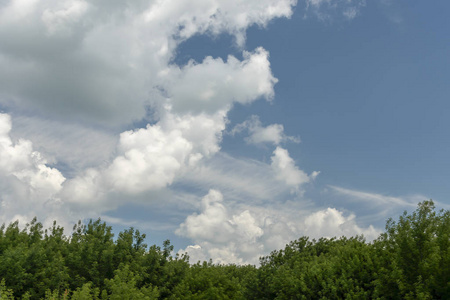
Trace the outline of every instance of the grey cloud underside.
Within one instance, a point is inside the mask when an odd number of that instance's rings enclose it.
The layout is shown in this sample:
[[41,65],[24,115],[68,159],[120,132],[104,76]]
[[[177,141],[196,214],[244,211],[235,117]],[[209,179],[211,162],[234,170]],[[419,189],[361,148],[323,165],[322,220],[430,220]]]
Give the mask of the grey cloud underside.
[[[69,118],[112,125],[122,125],[146,117],[145,107],[165,100],[159,90],[164,85],[170,91],[174,88],[165,83],[173,81],[164,74],[180,73],[178,66],[170,64],[178,44],[195,34],[208,32],[215,35],[225,32],[240,36],[241,42],[247,27],[253,24],[265,25],[273,18],[290,16],[292,7],[296,1],[224,1],[197,1],[190,3],[179,1],[86,1],[78,0],[56,1],[7,1],[0,9],[0,102],[14,109],[32,110],[48,116]],[[184,100],[177,96],[178,91],[174,90],[175,97],[172,101],[181,107],[197,97],[188,95]],[[226,86],[212,82],[217,88],[215,97],[226,97]],[[252,101],[254,93],[245,97],[247,101]],[[197,69],[209,64],[205,62],[197,65]],[[210,105],[220,102],[212,98]],[[235,96],[228,96],[232,102]]]

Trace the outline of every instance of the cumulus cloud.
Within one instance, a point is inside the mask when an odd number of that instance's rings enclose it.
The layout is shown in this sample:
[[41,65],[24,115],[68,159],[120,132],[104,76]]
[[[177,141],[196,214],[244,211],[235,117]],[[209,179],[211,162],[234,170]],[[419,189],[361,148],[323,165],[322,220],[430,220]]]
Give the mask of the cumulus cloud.
[[[176,177],[196,166],[202,158],[211,156],[219,151],[222,131],[225,129],[226,113],[221,111],[213,115],[173,115],[168,110],[165,116],[160,122],[140,129],[123,132],[120,136],[115,159],[108,164],[94,168],[89,168],[73,178],[67,179],[56,169],[48,167],[45,160],[39,152],[33,150],[32,143],[27,140],[19,140],[14,144],[9,135],[11,128],[11,117],[6,114],[1,114],[0,133],[1,148],[0,155],[0,167],[3,175],[18,182],[16,190],[11,195],[10,199],[19,198],[25,203],[29,201],[57,201],[59,206],[70,211],[98,213],[114,209],[125,202],[130,201],[136,195],[144,192],[160,190],[172,184]],[[40,210],[33,205],[22,205],[23,209],[31,214],[40,214]],[[25,193],[31,192],[32,196],[22,196],[18,194],[21,190]],[[110,197],[116,194],[122,195],[125,197]],[[66,217],[64,213],[56,219]],[[5,206],[6,200],[2,200]]]
[[380,232],[371,226],[364,228],[358,225],[353,214],[347,216],[333,207],[315,211],[303,211],[298,207],[284,207],[275,205],[265,208],[253,206],[240,207],[227,202],[218,190],[210,190],[208,194],[202,199],[201,212],[189,215],[176,231],[178,235],[190,238],[196,243],[178,251],[178,253],[188,253],[191,264],[201,260],[213,259],[216,263],[246,263],[257,264],[260,256],[268,254],[271,250],[281,248],[292,240],[304,236],[308,236],[312,238],[324,237],[364,235],[370,240],[376,238]]
[[290,157],[289,152],[285,149],[278,146],[274,151],[271,159],[272,161],[271,166],[276,175],[277,179],[286,183],[287,185],[292,187],[294,191],[299,191],[300,185],[307,183],[311,180],[318,176],[319,172],[315,171],[309,176],[295,165],[295,161]]
[[[144,128],[123,132],[120,136],[118,148],[118,154],[110,164],[104,168],[90,169],[81,175],[69,180],[63,193],[66,199],[75,204],[103,207],[105,198],[110,193],[136,194],[148,191],[161,189],[173,183],[176,177],[197,164],[203,157],[207,157],[219,151],[222,131],[224,130],[226,118],[224,112],[219,112],[212,116],[202,114],[195,116],[191,115],[175,116],[168,111],[164,119],[153,125],[148,125]],[[108,209],[114,208],[111,202]]]
[[42,192],[46,195],[50,195],[60,189],[65,179],[58,170],[46,166],[46,160],[42,158],[39,152],[33,151],[31,142],[27,140],[20,140],[14,144],[9,135],[12,126],[10,116],[6,114],[0,114],[0,169],[3,174],[11,174],[20,180],[29,184],[29,186],[38,192]]
[[[243,63],[232,57],[225,63],[217,59],[207,58],[200,64],[192,63],[182,69],[171,63],[179,44],[196,34],[208,33],[214,35],[225,33],[234,35],[238,44],[244,45],[246,28],[253,25],[265,26],[271,19],[291,16],[296,0],[230,1],[213,1],[199,0],[187,2],[181,0],[159,1],[106,1],[74,0],[56,1],[52,0],[38,1],[9,0],[0,7],[0,72],[0,100],[3,105],[17,109],[39,111],[48,115],[62,114],[66,118],[79,119],[111,125],[126,124],[146,117],[146,106],[158,107],[166,99],[160,88],[168,81],[180,83],[187,90],[189,84],[201,80],[209,69],[220,70],[204,88],[191,92],[202,92],[196,101],[208,101],[214,106],[211,93],[215,93],[217,98],[223,92],[229,91],[231,101],[250,101],[256,96],[270,97],[274,79],[270,73],[266,50],[258,49],[253,54],[245,52]],[[175,89],[167,88],[174,93],[174,102],[185,108],[186,104],[176,95],[183,92],[183,88]],[[228,99],[218,99],[215,107],[221,107]],[[252,86],[247,89],[233,77]],[[234,95],[230,89],[240,90]],[[220,80],[229,80],[228,86]],[[167,78],[169,73],[175,78]]]
[[185,250],[197,250],[192,253],[192,262],[199,258],[199,249],[206,248],[206,256],[210,256],[216,263],[243,263],[247,260],[258,256],[261,246],[257,243],[257,239],[263,235],[263,230],[257,225],[255,220],[248,210],[244,211],[236,215],[229,214],[228,209],[222,204],[223,200],[222,194],[218,191],[214,190],[210,190],[208,194],[202,200],[202,213],[188,216],[176,232],[179,235],[188,237],[204,245],[198,245],[190,246]]
[[[290,17],[295,0],[233,1],[212,1],[199,0],[189,3],[177,0],[163,1],[125,1],[121,2],[76,0],[54,1],[30,1],[10,0],[0,7],[0,38],[6,42],[0,45],[0,104],[17,112],[30,111],[41,113],[40,121],[33,120],[39,133],[48,143],[38,143],[40,149],[66,164],[75,164],[83,153],[73,158],[63,149],[65,145],[41,133],[46,127],[70,120],[74,123],[99,123],[116,128],[147,116],[149,109],[154,117],[146,127],[122,132],[118,141],[100,131],[96,137],[103,138],[103,159],[86,159],[75,168],[79,173],[66,181],[58,195],[71,205],[101,208],[111,192],[132,195],[163,188],[171,184],[188,169],[197,165],[199,161],[218,152],[227,120],[227,114],[234,102],[249,103],[260,98],[273,99],[273,87],[277,80],[271,72],[268,52],[262,48],[244,52],[242,61],[230,55],[226,61],[209,57],[200,62],[192,61],[185,66],[178,66],[172,63],[178,44],[194,35],[206,33],[216,35],[227,33],[234,35],[238,44],[243,45],[246,29],[252,25],[264,26],[273,18]],[[80,135],[90,136],[82,126],[71,126]],[[53,144],[60,145],[57,152],[51,150]],[[108,208],[115,208],[119,203],[108,203]],[[22,128],[22,133],[37,131]],[[27,148],[27,143],[16,146]],[[111,146],[117,142],[116,150]],[[90,156],[87,150],[83,156]]]
[[215,59],[208,57],[200,64],[190,61],[187,65],[180,69],[177,68],[167,74],[170,87],[166,88],[170,96],[174,111],[206,112],[210,113],[215,111],[229,108],[233,102],[242,103],[249,103],[260,97],[268,99],[272,99],[274,95],[273,87],[277,80],[271,73],[268,57],[268,52],[262,48],[258,48],[253,52],[243,51],[244,60],[240,61],[233,56],[229,56],[226,62],[219,58]]
[[364,229],[355,224],[355,216],[353,213],[347,217],[344,216],[342,212],[334,208],[328,208],[317,212],[316,212],[304,219],[305,228],[305,232],[314,237],[328,237],[326,238],[345,236],[351,236],[364,234],[367,238],[372,239],[376,238],[380,232],[371,225],[367,228]]
[[180,131],[175,130],[168,132],[164,132],[158,124],[153,126],[147,125],[147,128],[134,131],[125,132],[121,134],[120,144],[123,154],[115,158],[113,162],[106,171],[106,175],[107,179],[115,189],[130,192],[137,192],[149,189],[155,189],[164,187],[173,182],[174,176],[186,163],[186,161],[192,159],[190,155],[193,147],[191,143],[183,137]]
[[0,222],[9,222],[19,219],[28,221],[37,214],[45,220],[48,224],[54,216],[59,215],[59,205],[60,201],[55,195],[62,189],[62,185],[65,180],[64,176],[56,169],[47,166],[46,161],[39,152],[33,150],[32,143],[27,140],[20,140],[13,142],[9,134],[12,126],[10,116],[6,114],[0,114],[0,189],[2,192],[0,195]]
[[272,124],[265,127],[262,124],[258,116],[254,115],[247,120],[242,123],[238,124],[232,129],[231,134],[233,135],[241,132],[245,130],[249,132],[249,136],[245,138],[245,141],[250,144],[257,144],[271,143],[275,145],[279,145],[280,143],[290,141],[295,143],[299,143],[300,141],[299,137],[288,136],[284,134],[284,126],[281,124]]
[[[204,158],[210,157],[219,151],[223,132],[227,122],[227,113],[234,103],[249,103],[260,98],[273,99],[273,87],[277,80],[271,72],[268,52],[262,48],[244,52],[242,61],[230,55],[226,61],[209,57],[200,62],[192,61],[185,66],[178,66],[172,63],[178,45],[195,34],[217,35],[227,33],[234,35],[238,45],[243,46],[246,28],[253,25],[265,26],[271,19],[291,16],[296,0],[232,1],[212,1],[198,0],[188,3],[180,0],[160,1],[91,1],[87,0],[33,1],[9,0],[0,7],[0,39],[6,41],[0,45],[0,104],[19,113],[26,111],[39,112],[43,117],[33,119],[34,128],[19,128],[16,133],[31,133],[36,140],[39,135],[38,147],[64,164],[74,164],[83,159],[75,168],[78,174],[67,180],[56,194],[69,206],[103,209],[112,209],[121,203],[114,202],[105,203],[107,196],[116,193],[131,195],[165,188]],[[71,156],[64,151],[71,148],[63,142],[55,141],[55,136],[62,135],[54,131],[53,137],[41,133],[50,123],[52,128],[68,120],[74,123],[101,124],[116,128],[146,117],[149,108],[154,117],[146,127],[122,132],[118,141],[100,130],[97,135],[87,134],[84,126],[72,125],[84,142],[88,136],[103,140],[101,147],[103,158],[87,159],[89,151]],[[30,151],[30,141],[16,144],[16,150]],[[69,144],[77,139],[72,134]]]

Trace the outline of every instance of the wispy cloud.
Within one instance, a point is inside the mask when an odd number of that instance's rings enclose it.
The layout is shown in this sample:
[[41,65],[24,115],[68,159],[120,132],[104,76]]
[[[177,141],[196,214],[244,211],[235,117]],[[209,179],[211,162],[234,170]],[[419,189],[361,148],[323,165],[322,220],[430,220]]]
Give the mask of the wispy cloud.
[[341,187],[329,185],[328,187],[337,193],[348,197],[354,200],[365,201],[370,202],[374,202],[379,205],[395,205],[405,207],[405,208],[410,207],[414,207],[417,205],[418,201],[422,201],[428,199],[423,196],[417,195],[406,197],[395,197],[374,193],[365,192],[356,190],[346,189]]
[[366,6],[366,0],[305,0],[306,6],[306,11],[305,16],[307,16],[311,13],[319,19],[319,20],[327,22],[332,22],[343,18],[345,20],[352,20],[359,15],[362,8]]
[[263,126],[258,116],[254,115],[247,120],[242,123],[238,124],[231,130],[230,134],[233,135],[246,131],[249,133],[249,136],[244,139],[247,143],[257,145],[268,143],[278,145],[282,143],[289,142],[300,143],[300,138],[292,136],[287,136],[284,132],[284,126],[281,124],[271,124],[267,126]]
[[[379,226],[384,225],[385,220],[392,217],[395,218],[404,211],[412,211],[416,209],[418,203],[430,198],[423,195],[416,194],[401,196],[393,196],[363,191],[348,189],[341,187],[329,185],[327,191],[331,194],[325,193],[324,197],[332,199],[333,203],[340,207],[348,207],[351,205],[353,211],[357,214],[359,219],[364,221],[363,224],[375,224]],[[446,206],[439,203],[435,203],[442,208]]]
[[190,185],[205,191],[213,188],[221,190],[228,198],[235,199],[251,199],[260,201],[264,201],[276,199],[282,195],[289,192],[289,188],[282,182],[274,181],[274,174],[271,169],[270,165],[252,159],[236,158],[223,153],[218,154],[204,162],[204,164],[179,177],[178,181],[182,183]]
[[37,116],[20,115],[12,114],[12,121],[13,125],[10,135],[13,140],[24,139],[30,140],[33,144],[34,149],[40,152],[51,162],[55,161],[68,167],[63,173],[72,177],[80,171],[90,167],[96,167],[109,161],[114,155],[119,139],[117,135],[111,130],[107,130],[103,128],[91,126],[77,122],[70,122],[59,120],[41,118]]

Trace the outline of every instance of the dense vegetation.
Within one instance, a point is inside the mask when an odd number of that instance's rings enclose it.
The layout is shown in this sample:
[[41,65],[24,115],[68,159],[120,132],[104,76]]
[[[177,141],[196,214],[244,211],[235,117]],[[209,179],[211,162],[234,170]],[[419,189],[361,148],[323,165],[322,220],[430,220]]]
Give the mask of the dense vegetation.
[[187,256],[171,256],[173,248],[167,240],[162,247],[144,245],[145,236],[132,228],[121,232],[115,240],[110,227],[98,220],[85,225],[77,223],[70,238],[65,236],[62,228],[55,224],[47,230],[35,219],[21,231],[17,222],[0,228],[0,299],[374,299],[450,299],[450,211],[436,212],[432,201],[425,201],[411,214],[404,213],[397,222],[388,220],[385,233],[372,243],[368,243],[361,237],[313,240],[303,237],[261,259],[261,266],[216,265],[206,262],[190,265]]

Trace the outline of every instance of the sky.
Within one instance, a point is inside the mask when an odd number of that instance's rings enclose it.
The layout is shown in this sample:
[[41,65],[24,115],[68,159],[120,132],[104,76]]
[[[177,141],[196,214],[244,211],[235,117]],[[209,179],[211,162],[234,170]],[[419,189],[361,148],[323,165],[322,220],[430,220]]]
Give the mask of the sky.
[[365,0],[133,0],[0,0],[0,224],[18,220],[23,226],[35,216],[47,227],[56,219],[68,232],[77,221],[101,218],[117,232],[133,226],[147,235],[147,243],[161,245],[164,240],[171,239],[175,253],[188,253],[192,262],[211,259],[216,263],[257,264],[259,258],[302,236],[323,237],[364,235],[369,242],[383,231],[387,219],[415,209],[420,201],[433,199],[438,208],[450,208],[450,158],[449,115],[450,45],[447,1]]

